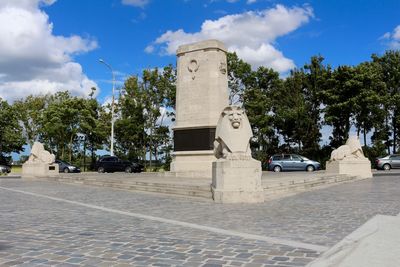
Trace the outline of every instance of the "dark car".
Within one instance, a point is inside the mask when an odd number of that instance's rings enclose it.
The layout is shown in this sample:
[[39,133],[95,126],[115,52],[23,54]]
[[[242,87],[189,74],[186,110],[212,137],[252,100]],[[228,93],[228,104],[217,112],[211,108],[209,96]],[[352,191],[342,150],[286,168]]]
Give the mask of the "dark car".
[[0,174],[3,173],[10,173],[11,171],[11,167],[7,165],[0,164]]
[[393,168],[400,168],[400,155],[398,154],[391,154],[393,155],[389,155],[382,157],[380,157],[375,160],[375,164],[377,169],[385,170],[389,170]]
[[139,163],[122,160],[115,156],[102,156],[95,164],[94,169],[96,170],[100,173],[109,172],[115,172],[124,171],[128,173],[134,172],[135,173],[139,173],[143,171],[144,170],[144,166],[143,165]]
[[269,159],[268,166],[268,170],[276,172],[285,171],[289,171],[300,170],[309,171],[309,172],[320,169],[320,163],[316,161],[311,160],[303,156],[295,154],[278,154],[273,156]]
[[10,161],[6,158],[0,155],[0,173],[10,173],[11,171],[11,166]]
[[55,160],[55,164],[56,162],[59,166],[59,172],[70,173],[79,173],[82,171],[79,168],[65,161],[59,160]]

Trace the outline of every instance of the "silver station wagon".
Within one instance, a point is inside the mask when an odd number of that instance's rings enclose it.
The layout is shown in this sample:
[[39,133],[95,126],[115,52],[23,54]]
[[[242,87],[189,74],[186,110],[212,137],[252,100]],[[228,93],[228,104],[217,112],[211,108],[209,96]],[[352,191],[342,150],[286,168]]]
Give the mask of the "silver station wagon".
[[384,157],[377,158],[375,161],[376,167],[378,169],[385,170],[389,170],[393,168],[400,168],[400,155],[398,154],[391,154],[393,155],[388,155]]
[[268,170],[276,172],[285,171],[309,171],[309,172],[320,169],[320,163],[316,161],[311,160],[303,156],[295,154],[276,154],[271,157],[268,162]]

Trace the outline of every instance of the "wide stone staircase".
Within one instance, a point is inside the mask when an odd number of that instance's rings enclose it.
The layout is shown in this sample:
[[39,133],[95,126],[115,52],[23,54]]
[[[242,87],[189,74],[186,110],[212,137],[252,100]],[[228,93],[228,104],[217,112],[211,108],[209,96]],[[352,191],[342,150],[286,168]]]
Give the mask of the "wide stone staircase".
[[156,175],[152,175],[147,173],[139,174],[119,174],[115,173],[109,174],[87,173],[81,174],[62,174],[58,177],[50,177],[46,179],[63,183],[88,185],[95,186],[109,187],[126,190],[147,192],[167,194],[190,197],[194,197],[206,199],[212,199],[211,189],[207,179],[203,179],[180,177],[164,177]]
[[360,177],[344,175],[338,175],[326,174],[323,172],[317,174],[301,173],[296,173],[297,176],[290,175],[290,173],[286,176],[270,177],[266,178],[264,175],[262,181],[266,199],[271,199],[281,197],[298,193],[308,191],[319,189],[338,184],[352,182],[365,179],[369,179]]
[[[211,187],[211,178],[191,177],[176,176],[166,173],[146,173],[136,174],[118,173],[102,174],[94,173],[68,174],[62,174],[58,177],[52,177],[46,178],[47,180],[70,184],[74,184],[106,187],[127,190],[166,194],[187,197],[193,197],[205,200],[212,200]],[[266,199],[271,199],[303,192],[322,188],[336,184],[356,181],[362,179],[358,177],[342,175],[330,175],[326,174],[322,171],[313,173],[301,172],[276,173],[264,172],[262,178],[262,182],[265,193]]]

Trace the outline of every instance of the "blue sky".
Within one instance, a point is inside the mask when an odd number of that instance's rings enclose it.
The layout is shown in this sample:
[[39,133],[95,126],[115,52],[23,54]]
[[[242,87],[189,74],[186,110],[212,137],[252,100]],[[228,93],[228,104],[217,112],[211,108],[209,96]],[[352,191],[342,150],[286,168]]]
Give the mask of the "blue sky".
[[75,95],[87,95],[93,85],[99,88],[98,99],[104,103],[111,95],[110,71],[97,60],[102,58],[111,65],[116,73],[119,84],[129,75],[140,74],[144,68],[162,67],[176,62],[175,49],[179,44],[210,38],[217,38],[225,42],[230,51],[235,51],[255,68],[261,65],[271,67],[283,74],[292,68],[302,66],[314,55],[320,54],[326,58],[326,62],[334,66],[347,64],[353,65],[369,59],[372,53],[382,53],[389,48],[400,48],[400,0],[363,0],[290,1],[256,0],[105,0],[98,1],[81,0],[0,0],[0,97],[11,101],[29,94],[52,92],[68,89]]

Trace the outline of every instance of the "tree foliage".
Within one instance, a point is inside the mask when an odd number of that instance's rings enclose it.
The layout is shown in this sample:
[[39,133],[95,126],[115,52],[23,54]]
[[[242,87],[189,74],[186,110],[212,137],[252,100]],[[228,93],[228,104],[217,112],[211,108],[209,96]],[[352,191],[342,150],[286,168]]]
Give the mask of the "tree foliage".
[[23,146],[25,142],[22,135],[22,127],[18,124],[17,111],[14,107],[9,105],[7,101],[5,101],[0,98],[0,157],[13,152],[19,152],[23,150]]
[[[227,53],[227,71],[230,103],[243,106],[247,113],[254,135],[251,144],[254,156],[264,162],[271,154],[283,152],[296,152],[323,162],[329,154],[332,148],[342,145],[348,137],[350,131],[354,128],[365,146],[365,153],[372,158],[379,155],[398,151],[400,124],[400,51],[388,51],[381,55],[372,55],[371,60],[352,66],[343,65],[332,68],[324,62],[324,58],[320,55],[311,57],[308,63],[282,76],[272,69],[265,67],[254,69],[234,53]],[[46,147],[62,159],[84,164],[87,157],[94,161],[97,149],[107,149],[110,143],[111,111],[110,104],[102,106],[94,97],[95,87],[87,98],[74,97],[67,92],[60,92],[52,95],[32,96],[16,101],[11,105],[0,99],[0,154],[7,154],[14,151],[21,151],[24,144],[31,144],[37,140],[44,142]],[[170,65],[163,68],[146,69],[140,75],[127,78],[122,86],[116,106],[115,129],[115,149],[118,156],[131,160],[142,160],[151,168],[162,163],[166,169],[170,161],[170,153],[173,148],[170,127],[175,115],[176,87],[176,69]],[[328,126],[332,131],[327,145],[321,146],[321,133]],[[367,140],[367,136],[371,136],[371,141]]]
[[132,160],[146,160],[146,155],[149,155],[149,168],[153,167],[153,159],[157,164],[161,157],[166,161],[172,148],[170,135],[168,126],[163,125],[167,117],[174,118],[174,113],[176,89],[175,83],[176,81],[176,72],[174,68],[169,65],[160,70],[157,68],[150,70],[148,69],[143,71],[141,79],[134,76],[129,77],[125,82],[123,89],[125,93],[121,95],[119,106],[120,110],[120,117],[116,123],[116,138],[118,146],[119,156]]

